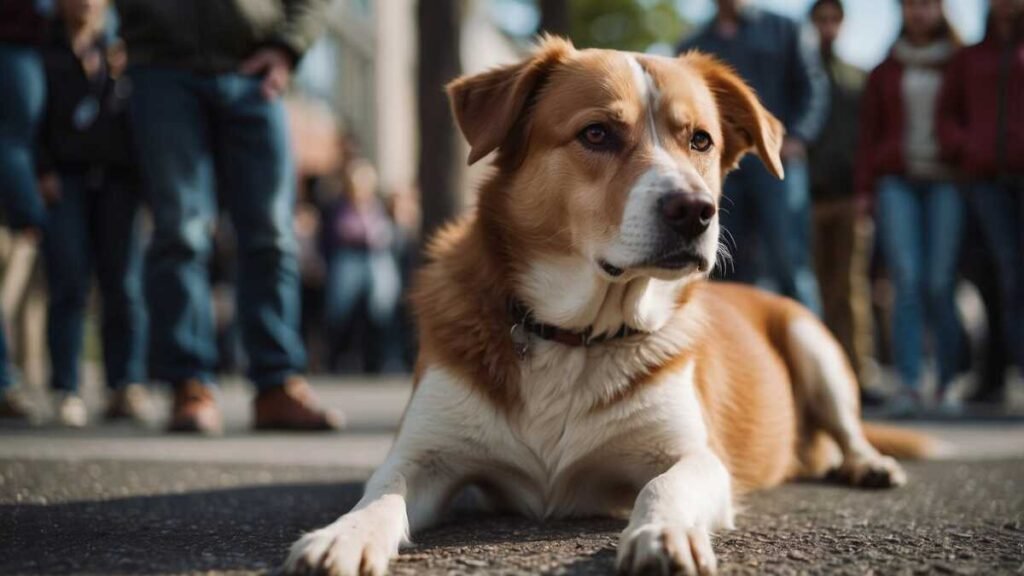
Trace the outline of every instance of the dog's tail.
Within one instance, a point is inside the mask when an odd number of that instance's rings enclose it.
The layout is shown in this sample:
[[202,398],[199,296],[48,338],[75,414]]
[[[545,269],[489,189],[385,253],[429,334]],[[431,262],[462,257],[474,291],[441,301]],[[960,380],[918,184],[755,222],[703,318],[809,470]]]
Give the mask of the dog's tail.
[[866,422],[863,425],[864,432],[870,444],[883,454],[902,459],[927,459],[941,456],[945,449],[944,444],[924,433],[888,425]]

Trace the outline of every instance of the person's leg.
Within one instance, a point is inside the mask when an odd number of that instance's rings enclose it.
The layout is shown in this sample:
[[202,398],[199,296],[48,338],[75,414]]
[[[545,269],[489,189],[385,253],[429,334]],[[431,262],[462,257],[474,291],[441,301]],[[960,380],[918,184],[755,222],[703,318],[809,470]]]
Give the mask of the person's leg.
[[814,206],[813,225],[815,271],[820,283],[824,318],[826,324],[837,338],[852,363],[856,361],[853,340],[853,324],[850,295],[851,281],[851,264],[853,248],[853,233],[852,226],[853,216],[851,203],[843,198],[819,202]]
[[145,291],[150,324],[157,327],[150,335],[150,369],[155,379],[175,384],[188,380],[211,382],[216,359],[208,270],[215,216],[213,154],[210,147],[211,136],[204,92],[208,87],[207,79],[177,70],[144,68],[132,70],[133,90],[131,104],[131,117],[145,197],[152,211],[154,229],[145,264]]
[[86,189],[84,176],[79,174],[64,174],[61,178],[61,198],[50,206],[43,243],[43,252],[49,288],[49,304],[47,318],[47,339],[51,363],[51,386],[54,390],[68,393],[77,392],[79,384],[79,364],[82,347],[84,322],[92,270],[89,230],[88,196],[97,192]]
[[397,313],[401,290],[399,269],[393,252],[389,250],[378,250],[369,255],[370,279],[367,308],[371,327],[372,340],[369,344],[371,353],[367,363],[373,370],[393,373],[402,370],[401,348],[397,322]]
[[817,314],[821,314],[820,296],[816,278],[810,262],[810,203],[806,162],[802,161],[787,161],[786,166],[786,179],[780,182],[758,163],[750,175],[755,181],[752,198],[756,212],[757,224],[763,252],[764,269],[782,294],[794,298]]
[[882,179],[878,184],[877,220],[884,258],[895,293],[894,309],[892,323],[892,341],[894,356],[904,387],[915,391],[920,387],[922,344],[922,307],[923,211],[916,191],[902,178],[889,176]]
[[37,191],[34,158],[35,138],[44,111],[45,97],[45,73],[41,59],[34,49],[0,44],[0,76],[3,80],[3,87],[0,91],[0,198],[9,224],[13,229],[40,228],[45,218],[45,208]]
[[125,175],[113,174],[107,176],[105,188],[97,193],[93,218],[93,232],[95,251],[95,264],[102,302],[102,335],[104,366],[107,386],[111,389],[119,389],[130,384],[142,383],[145,379],[146,320],[140,278],[142,253],[138,227],[138,215],[140,203],[137,181]]
[[295,200],[294,175],[284,106],[280,100],[265,100],[260,91],[258,78],[236,75],[222,75],[216,79],[222,98],[217,113],[218,158],[226,187],[225,194],[238,237],[238,304],[242,341],[249,359],[249,376],[258,389],[281,386],[288,377],[303,372],[305,364],[305,354],[299,330],[299,278],[296,243],[293,227],[293,212]]
[[351,333],[355,325],[354,319],[356,308],[362,297],[370,288],[370,268],[365,251],[340,248],[331,256],[328,266],[325,313],[331,341],[337,345],[351,340]]
[[1024,281],[1024,259],[1018,239],[1021,223],[1017,202],[1009,188],[1000,186],[993,182],[977,182],[969,188],[968,197],[981,224],[980,228],[997,270],[1001,306],[1004,316],[1002,320],[1006,342],[1013,359],[1020,369],[1024,370],[1024,310]]
[[950,183],[939,183],[928,186],[923,199],[926,207],[925,234],[926,298],[931,329],[935,343],[935,353],[939,370],[940,393],[949,384],[959,369],[962,351],[962,333],[955,298],[955,290],[958,259],[960,252],[964,209],[962,196],[956,186]]

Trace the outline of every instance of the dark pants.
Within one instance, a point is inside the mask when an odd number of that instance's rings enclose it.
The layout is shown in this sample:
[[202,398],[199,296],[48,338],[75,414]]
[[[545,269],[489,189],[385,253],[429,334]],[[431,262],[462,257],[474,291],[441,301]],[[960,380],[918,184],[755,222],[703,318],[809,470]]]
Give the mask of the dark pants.
[[982,233],[995,263],[1001,308],[1003,313],[1002,324],[1011,357],[1024,375],[1024,189],[1020,186],[1002,185],[992,182],[978,182],[970,187],[968,196],[981,224]]
[[305,353],[299,333],[299,278],[292,219],[295,197],[294,178],[284,106],[279,100],[268,101],[260,94],[260,79],[237,74],[201,75],[175,69],[137,68],[130,72],[133,81],[132,118],[146,195],[153,211],[154,233],[146,264],[146,294],[152,327],[149,365],[153,378],[174,383],[191,378],[211,382],[216,362],[216,348],[208,270],[216,212],[215,184],[220,184],[223,198],[237,232],[238,248],[237,300],[243,345],[248,355],[250,378],[259,389],[280,385],[287,377],[304,369]]
[[[33,154],[35,136],[43,113],[45,101],[45,75],[41,59],[33,48],[0,44],[0,133],[0,199],[10,228],[19,229],[42,226],[44,219],[44,208],[36,188]],[[6,341],[2,330],[0,330],[0,392],[13,383],[9,374]]]
[[121,175],[88,175],[81,173],[66,173],[61,176],[62,193],[59,200],[50,207],[43,248],[50,293],[47,334],[51,360],[51,383],[54,390],[75,391],[79,386],[78,365],[82,349],[84,321],[93,272],[99,284],[101,300],[101,331],[104,367],[107,385],[112,389],[144,381],[146,325],[140,280],[141,246],[137,226],[139,207],[139,193],[133,180]]
[[756,157],[749,156],[741,161],[740,168],[726,178],[721,209],[721,222],[726,243],[733,255],[733,280],[750,283],[766,280],[769,287],[799,301],[817,314],[821,311],[817,282],[811,265],[810,234],[810,203],[806,162],[788,162],[785,167],[787,180],[779,180],[769,173]]
[[354,320],[359,316],[358,312],[361,305],[368,325],[367,338],[362,339],[364,358],[363,369],[372,372],[394,372],[403,369],[402,354],[397,312],[401,293],[401,279],[394,253],[388,250],[370,250],[358,248],[338,248],[329,260],[326,300],[326,314],[332,337],[335,342],[352,343],[357,324]]

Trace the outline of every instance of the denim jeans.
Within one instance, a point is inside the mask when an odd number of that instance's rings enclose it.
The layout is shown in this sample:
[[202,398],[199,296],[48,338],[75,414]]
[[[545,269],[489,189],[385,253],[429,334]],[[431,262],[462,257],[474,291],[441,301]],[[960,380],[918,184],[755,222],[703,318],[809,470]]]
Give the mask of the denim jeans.
[[923,337],[926,329],[930,329],[937,363],[940,389],[949,384],[958,369],[961,352],[961,331],[954,297],[956,274],[963,222],[963,201],[956,187],[950,183],[928,182],[913,182],[901,177],[887,176],[880,180],[878,187],[877,222],[881,245],[895,293],[895,300],[892,326],[894,357],[905,387],[916,389],[920,385],[923,355]]
[[128,177],[116,174],[92,175],[80,172],[65,172],[61,177],[61,198],[50,206],[43,247],[50,294],[47,334],[51,360],[51,385],[54,390],[73,391],[78,389],[78,365],[82,348],[84,319],[94,270],[100,287],[101,305],[101,335],[106,384],[112,389],[144,381],[146,324],[141,288],[141,244],[137,227],[140,199],[137,185]]
[[721,222],[726,243],[733,255],[734,272],[730,275],[726,270],[725,275],[742,282],[755,283],[763,279],[772,288],[800,302],[819,315],[821,308],[818,286],[811,262],[810,237],[810,204],[807,168],[805,161],[790,161],[785,164],[786,178],[780,181],[768,172],[757,158],[751,156],[742,160],[739,169],[727,177],[724,186],[724,196],[721,206]]
[[357,315],[357,306],[365,304],[366,319],[369,326],[369,341],[363,343],[365,356],[364,369],[371,372],[400,370],[403,364],[397,312],[401,295],[401,278],[394,253],[389,250],[371,250],[347,248],[340,248],[330,257],[326,290],[326,316],[332,339],[339,341],[350,340],[355,326],[354,319]]
[[237,74],[201,75],[182,70],[144,67],[133,69],[132,122],[146,196],[153,210],[154,234],[146,262],[146,295],[151,324],[150,368],[153,378],[174,383],[191,378],[211,382],[217,357],[208,270],[217,202],[217,187],[236,230],[238,247],[237,302],[242,341],[248,357],[250,378],[259,389],[282,384],[285,378],[304,369],[305,353],[298,329],[300,316],[297,250],[292,221],[295,198],[294,175],[284,107],[280,100],[267,101],[260,93],[260,78]]
[[[33,48],[0,43],[0,76],[3,85],[0,89],[0,199],[8,226],[15,229],[43,226],[44,218],[44,207],[36,189],[33,154],[35,136],[44,111],[45,97],[45,75],[41,58]],[[13,384],[9,371],[5,336],[0,329],[0,392]]]
[[981,223],[982,232],[995,264],[998,276],[997,280],[1004,316],[1002,323],[1005,331],[1005,341],[1011,349],[1007,351],[1020,370],[1024,374],[1024,187],[998,184],[994,182],[977,182],[969,187],[968,197]]

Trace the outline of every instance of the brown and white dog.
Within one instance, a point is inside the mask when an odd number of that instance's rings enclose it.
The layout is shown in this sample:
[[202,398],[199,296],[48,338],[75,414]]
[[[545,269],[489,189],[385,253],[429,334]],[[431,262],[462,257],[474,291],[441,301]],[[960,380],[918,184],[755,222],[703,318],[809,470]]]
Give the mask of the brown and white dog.
[[414,294],[421,347],[415,389],[391,452],[369,481],[360,503],[332,524],[303,536],[292,548],[283,571],[295,574],[383,574],[411,533],[437,521],[454,494],[469,485],[480,487],[496,506],[537,518],[630,513],[616,560],[622,572],[711,573],[716,567],[709,534],[733,526],[736,495],[798,477],[819,476],[832,467],[852,485],[895,486],[906,482],[899,464],[878,451],[920,456],[927,448],[926,439],[895,431],[877,431],[869,441],[860,422],[856,382],[839,346],[815,316],[794,302],[745,287],[705,282],[720,251],[718,212],[722,179],[752,149],[779,178],[782,127],[734,73],[712,58],[694,52],[676,59],[604,50],[577,50],[565,40],[547,38],[527,61],[454,81],[448,88],[456,121],[471,146],[470,163],[496,151],[495,172],[481,190],[477,209],[436,237]]

